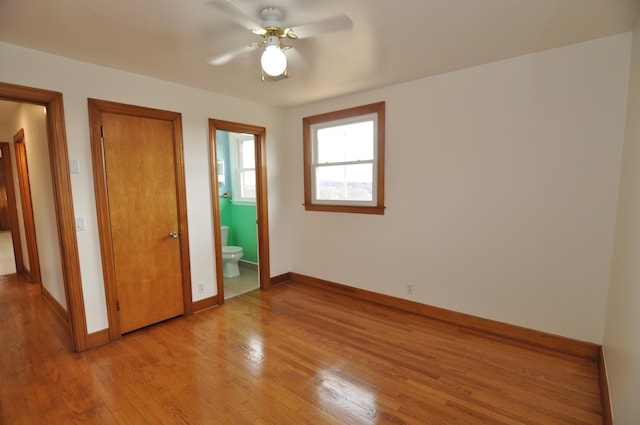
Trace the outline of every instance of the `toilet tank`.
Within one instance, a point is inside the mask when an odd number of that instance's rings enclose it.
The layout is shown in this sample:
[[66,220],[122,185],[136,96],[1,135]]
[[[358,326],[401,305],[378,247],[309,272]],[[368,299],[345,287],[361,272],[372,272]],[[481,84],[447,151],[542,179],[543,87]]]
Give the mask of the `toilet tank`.
[[221,236],[222,246],[227,246],[228,240],[228,235],[229,227],[225,225],[222,225],[221,228]]

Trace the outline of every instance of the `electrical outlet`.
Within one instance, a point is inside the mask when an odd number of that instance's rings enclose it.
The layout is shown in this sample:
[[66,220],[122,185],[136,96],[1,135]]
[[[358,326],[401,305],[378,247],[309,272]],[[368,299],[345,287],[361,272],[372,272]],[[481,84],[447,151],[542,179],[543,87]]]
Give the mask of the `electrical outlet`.
[[204,293],[204,282],[199,282],[197,288],[198,290],[198,294],[200,294]]
[[406,287],[406,291],[409,295],[413,294],[413,283],[408,283]]

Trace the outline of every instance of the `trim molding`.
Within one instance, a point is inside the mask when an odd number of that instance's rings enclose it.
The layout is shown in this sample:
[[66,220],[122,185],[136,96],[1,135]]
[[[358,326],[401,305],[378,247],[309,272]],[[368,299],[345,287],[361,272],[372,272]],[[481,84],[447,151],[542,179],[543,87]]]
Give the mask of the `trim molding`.
[[43,285],[39,285],[41,286],[41,295],[46,301],[57,315],[63,320],[66,326],[70,328],[70,320],[68,312],[65,309],[48,291]]
[[33,277],[30,271],[30,270],[23,266],[23,270],[21,274],[22,274],[25,279],[30,283],[40,283],[38,282],[34,282]]
[[271,277],[271,284],[272,286],[278,284],[286,282],[292,280],[291,275],[291,273],[285,273],[277,276]]
[[603,425],[612,425],[613,423],[611,404],[610,395],[606,370],[605,358],[604,351],[603,347],[600,347],[600,355],[598,364],[600,391],[602,408]]
[[601,347],[596,344],[573,339],[496,321],[403,299],[324,280],[292,272],[290,276],[291,281],[317,287],[381,305],[453,324],[475,331],[494,336],[505,338],[515,342],[576,356],[593,361],[600,361]]
[[109,328],[99,331],[87,334],[87,340],[88,348],[95,348],[102,345],[105,345],[111,342]]
[[17,172],[23,222],[23,226],[25,235],[26,251],[29,262],[29,281],[35,283],[41,283],[41,274],[36,236],[36,227],[34,217],[30,182],[29,175],[24,129],[21,128],[13,137],[14,143],[15,164]]
[[209,308],[214,307],[219,305],[218,300],[218,295],[214,295],[214,296],[193,302],[191,308],[192,313],[196,313]]

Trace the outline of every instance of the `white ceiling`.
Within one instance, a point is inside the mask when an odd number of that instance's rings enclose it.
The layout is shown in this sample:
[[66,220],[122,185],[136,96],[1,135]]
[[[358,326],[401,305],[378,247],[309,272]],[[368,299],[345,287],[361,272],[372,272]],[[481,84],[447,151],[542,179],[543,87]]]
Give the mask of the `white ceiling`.
[[640,0],[255,0],[233,0],[233,4],[258,20],[259,11],[266,6],[279,7],[284,13],[284,26],[295,26],[342,14],[349,15],[354,30],[291,42],[307,63],[307,69],[294,62],[289,65],[289,79],[276,82],[260,83],[259,51],[251,51],[223,66],[215,67],[206,63],[211,56],[260,40],[257,36],[200,0],[0,0],[0,41],[229,95],[284,107],[289,107],[384,86],[631,30],[639,10]]

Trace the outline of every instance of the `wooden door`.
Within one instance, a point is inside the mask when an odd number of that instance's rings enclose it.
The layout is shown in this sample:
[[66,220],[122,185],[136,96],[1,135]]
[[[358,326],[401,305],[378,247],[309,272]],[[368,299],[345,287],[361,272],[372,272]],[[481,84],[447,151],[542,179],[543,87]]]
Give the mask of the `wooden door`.
[[[100,135],[100,150],[94,150],[94,168],[96,164],[96,152],[103,154],[105,198],[98,194],[105,202],[106,214],[102,214],[101,235],[102,255],[107,257],[105,279],[110,286],[108,302],[115,303],[115,310],[111,307],[110,322],[113,314],[117,316],[117,328],[115,336],[186,313],[187,294],[190,302],[190,285],[188,289],[188,256],[186,248],[186,226],[181,145],[176,138],[176,121],[148,116],[140,116],[102,110],[99,114]],[[92,116],[92,127],[97,124]]]

